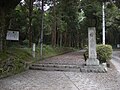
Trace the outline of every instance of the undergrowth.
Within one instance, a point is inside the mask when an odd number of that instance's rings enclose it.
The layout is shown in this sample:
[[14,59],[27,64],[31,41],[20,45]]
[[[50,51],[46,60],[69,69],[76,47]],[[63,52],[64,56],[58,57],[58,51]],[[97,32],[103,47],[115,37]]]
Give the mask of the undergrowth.
[[[35,58],[32,57],[32,49],[30,48],[17,48],[11,47],[13,48],[9,48],[6,52],[2,53],[0,51],[0,78],[6,77],[12,75],[25,71],[27,68],[28,70],[29,65],[34,62],[39,61],[41,57],[40,56],[40,51],[39,47],[36,47]],[[66,53],[74,50],[73,48],[61,47],[54,47],[54,48],[48,45],[43,45],[43,59],[53,56]]]

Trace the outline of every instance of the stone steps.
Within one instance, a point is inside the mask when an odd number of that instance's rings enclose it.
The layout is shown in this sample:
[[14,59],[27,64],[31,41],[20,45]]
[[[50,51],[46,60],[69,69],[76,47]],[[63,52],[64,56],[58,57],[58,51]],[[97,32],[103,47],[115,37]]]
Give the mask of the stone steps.
[[79,65],[72,65],[58,64],[34,64],[29,67],[29,68],[33,70],[37,70],[50,71],[75,71],[80,72],[80,70],[81,66]]
[[91,73],[89,72],[100,73],[106,73],[107,72],[107,68],[102,65],[97,65],[99,66],[84,66],[81,68],[81,72],[86,72]]
[[99,73],[103,73],[108,72],[104,69],[105,68],[100,65],[101,66],[90,66],[80,65],[76,65],[72,64],[74,65],[60,64],[54,64],[50,63],[52,64],[34,64],[29,67],[29,69],[34,70],[50,71],[66,71],[79,72],[85,72],[85,73],[89,72],[90,74],[90,72]]

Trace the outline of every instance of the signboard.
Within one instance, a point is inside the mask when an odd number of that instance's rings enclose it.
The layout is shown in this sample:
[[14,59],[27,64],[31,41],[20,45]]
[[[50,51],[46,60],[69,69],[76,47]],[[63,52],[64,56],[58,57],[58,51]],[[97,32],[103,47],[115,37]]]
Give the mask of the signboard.
[[19,31],[8,31],[7,33],[6,40],[19,40]]

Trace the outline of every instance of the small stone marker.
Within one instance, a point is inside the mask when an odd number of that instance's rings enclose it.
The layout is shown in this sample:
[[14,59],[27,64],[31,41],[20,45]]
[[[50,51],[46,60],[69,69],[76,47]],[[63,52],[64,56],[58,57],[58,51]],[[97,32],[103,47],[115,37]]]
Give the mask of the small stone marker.
[[120,48],[120,44],[117,44],[117,48]]
[[99,65],[99,60],[97,59],[96,48],[96,32],[95,27],[92,27],[88,28],[88,37],[89,51],[89,57],[86,62],[86,65],[94,65],[92,66],[96,65]]
[[36,47],[35,43],[33,43],[33,47],[32,52],[33,57],[35,58],[35,47]]

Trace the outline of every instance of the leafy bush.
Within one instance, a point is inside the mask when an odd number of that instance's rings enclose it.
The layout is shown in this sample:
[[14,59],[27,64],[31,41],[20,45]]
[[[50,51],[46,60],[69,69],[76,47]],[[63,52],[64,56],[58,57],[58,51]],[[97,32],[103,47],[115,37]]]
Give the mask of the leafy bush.
[[[110,45],[105,45],[99,44],[101,45],[97,45],[96,50],[97,54],[97,58],[100,62],[101,63],[106,62],[111,59],[112,53],[112,46]],[[84,54],[84,59],[87,60],[88,56],[88,48]]]
[[28,41],[27,39],[23,41],[23,45],[27,46],[29,43],[29,39]]
[[102,45],[97,45],[97,49],[96,47],[97,51],[97,54],[98,58],[100,61],[101,62],[105,62],[111,59],[112,55],[112,46],[110,45],[104,45],[100,44]]

